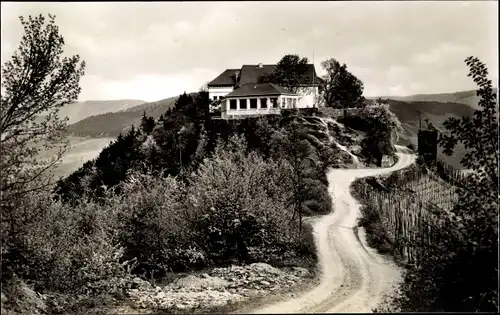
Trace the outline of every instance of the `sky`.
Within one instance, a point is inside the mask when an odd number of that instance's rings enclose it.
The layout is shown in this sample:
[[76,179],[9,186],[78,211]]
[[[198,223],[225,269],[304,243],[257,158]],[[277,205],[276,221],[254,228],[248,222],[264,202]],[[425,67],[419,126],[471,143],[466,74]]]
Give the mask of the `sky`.
[[65,40],[65,55],[79,54],[87,63],[86,74],[81,80],[82,90],[78,100],[137,99],[152,102],[185,92],[193,92],[228,68],[239,68],[243,64],[276,64],[284,54],[297,54],[314,62],[317,72],[322,75],[321,61],[332,58],[346,64],[348,69],[364,83],[365,97],[442,93],[474,89],[475,85],[467,75],[468,71],[463,59],[472,55],[480,58],[487,66],[495,85],[498,81],[498,1],[381,1],[233,2],[7,2],[1,1],[1,62],[7,61],[19,44],[22,34],[19,16],[56,14],[56,22]]

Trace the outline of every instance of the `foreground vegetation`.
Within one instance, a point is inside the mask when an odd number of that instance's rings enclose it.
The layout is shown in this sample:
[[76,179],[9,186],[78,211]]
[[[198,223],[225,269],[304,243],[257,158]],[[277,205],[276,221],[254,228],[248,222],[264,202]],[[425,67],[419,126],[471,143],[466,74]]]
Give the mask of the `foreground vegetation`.
[[[33,292],[50,293],[58,302],[44,302],[44,312],[81,312],[88,308],[105,305],[108,298],[122,298],[136,276],[159,282],[167,273],[198,270],[208,267],[267,262],[277,266],[296,265],[315,266],[316,253],[310,227],[302,224],[302,216],[327,213],[332,210],[325,172],[328,167],[339,167],[350,163],[351,157],[330,140],[337,138],[349,139],[349,130],[337,128],[331,132],[316,118],[308,118],[292,112],[284,116],[244,120],[236,123],[209,120],[209,93],[202,91],[193,95],[184,94],[176,99],[174,106],[155,118],[144,114],[138,127],[133,126],[104,149],[96,159],[87,162],[78,170],[54,185],[49,171],[62,160],[63,150],[49,163],[38,162],[40,147],[55,150],[64,134],[65,122],[58,119],[58,108],[74,101],[80,90],[79,81],[84,65],[78,66],[79,58],[61,59],[64,43],[52,16],[47,27],[43,15],[23,21],[27,36],[23,37],[20,51],[2,70],[8,79],[6,92],[2,97],[2,164],[10,172],[1,178],[2,204],[2,308],[14,313],[35,313],[40,298]],[[44,123],[32,122],[29,117],[46,114]],[[15,143],[20,142],[30,146],[28,157]],[[29,54],[43,46],[48,56]],[[36,69],[23,79],[24,67]],[[43,68],[38,66],[43,56]]]

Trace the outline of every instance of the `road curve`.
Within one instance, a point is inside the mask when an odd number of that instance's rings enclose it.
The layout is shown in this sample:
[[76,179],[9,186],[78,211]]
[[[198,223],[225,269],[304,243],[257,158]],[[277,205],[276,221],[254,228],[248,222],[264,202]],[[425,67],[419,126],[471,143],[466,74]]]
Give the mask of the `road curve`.
[[320,284],[311,291],[295,299],[259,308],[250,313],[258,314],[263,313],[342,313],[371,312],[378,303],[384,294],[390,291],[392,287],[401,277],[400,269],[392,262],[381,256],[372,249],[367,246],[363,232],[357,238],[353,229],[356,225],[360,207],[359,203],[350,194],[350,185],[356,178],[386,174],[406,167],[415,162],[415,156],[409,149],[397,146],[399,161],[391,168],[375,169],[333,169],[327,174],[329,182],[329,190],[332,195],[334,206],[334,210],[331,214],[319,217],[312,223],[318,250],[319,266],[321,273]]

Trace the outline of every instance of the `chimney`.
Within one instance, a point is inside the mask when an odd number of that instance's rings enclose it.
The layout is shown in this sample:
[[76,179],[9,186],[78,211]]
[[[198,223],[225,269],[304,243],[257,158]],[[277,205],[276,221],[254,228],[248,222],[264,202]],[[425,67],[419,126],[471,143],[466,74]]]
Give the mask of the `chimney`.
[[233,75],[232,78],[233,76],[234,82],[234,88],[237,88],[239,85],[240,74],[240,70],[236,70]]
[[259,63],[257,67],[260,69],[264,68],[263,67],[263,64],[261,63]]

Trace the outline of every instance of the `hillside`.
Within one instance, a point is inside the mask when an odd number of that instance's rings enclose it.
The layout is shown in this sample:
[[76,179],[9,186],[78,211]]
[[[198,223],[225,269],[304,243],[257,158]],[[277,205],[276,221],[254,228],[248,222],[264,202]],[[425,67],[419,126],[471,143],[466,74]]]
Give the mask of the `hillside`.
[[89,100],[91,101],[78,102],[72,103],[67,105],[60,109],[59,116],[62,117],[68,117],[69,119],[68,125],[69,124],[75,123],[90,116],[102,114],[110,112],[115,112],[127,109],[144,103],[144,101],[140,100]]
[[[419,125],[419,112],[422,119],[423,128],[425,128],[424,120],[428,119],[438,130],[442,130],[442,123],[449,117],[471,116],[477,107],[477,97],[474,91],[465,91],[461,92],[437,94],[427,94],[398,97],[390,97],[389,102],[392,110],[400,120],[404,128],[404,132],[400,140],[400,144],[405,145],[411,144],[416,145]],[[171,97],[160,101],[141,104],[118,112],[104,113],[88,117],[69,126],[68,131],[70,135],[88,137],[114,137],[127,130],[133,125],[139,126],[143,111],[156,119],[174,105],[177,97]],[[455,155],[451,157],[446,156],[440,153],[440,157],[453,166],[460,167],[459,161],[463,156],[463,147],[458,146]],[[460,100],[460,102],[451,100]]]
[[156,119],[164,112],[173,107],[178,97],[172,97],[158,101],[140,104],[118,112],[109,112],[91,116],[68,126],[68,133],[74,136],[107,137],[115,137],[121,132],[125,131],[133,125],[139,126],[144,110],[148,116],[152,116]]
[[[422,128],[426,129],[425,119],[427,119],[440,131],[444,131],[443,122],[450,117],[455,117],[459,118],[463,116],[471,117],[475,109],[468,105],[459,103],[450,103],[452,102],[443,103],[432,101],[427,102],[423,101],[399,101],[390,99],[389,102],[391,111],[394,112],[401,122],[405,132],[401,135],[399,143],[403,145],[413,144],[415,147],[417,143],[417,136],[419,128],[419,112],[422,119]],[[457,147],[453,156],[447,156],[442,153],[442,149],[438,148],[439,157],[447,163],[456,167],[461,168],[460,161],[464,155],[464,148],[460,143]]]
[[[460,103],[468,105],[476,109],[478,108],[478,98],[476,94],[476,90],[470,90],[466,91],[462,91],[451,93],[427,94],[421,94],[406,96],[383,96],[382,98],[390,99],[399,101],[412,102],[436,102],[445,103],[449,102],[456,103]],[[494,90],[497,91],[497,89]]]

